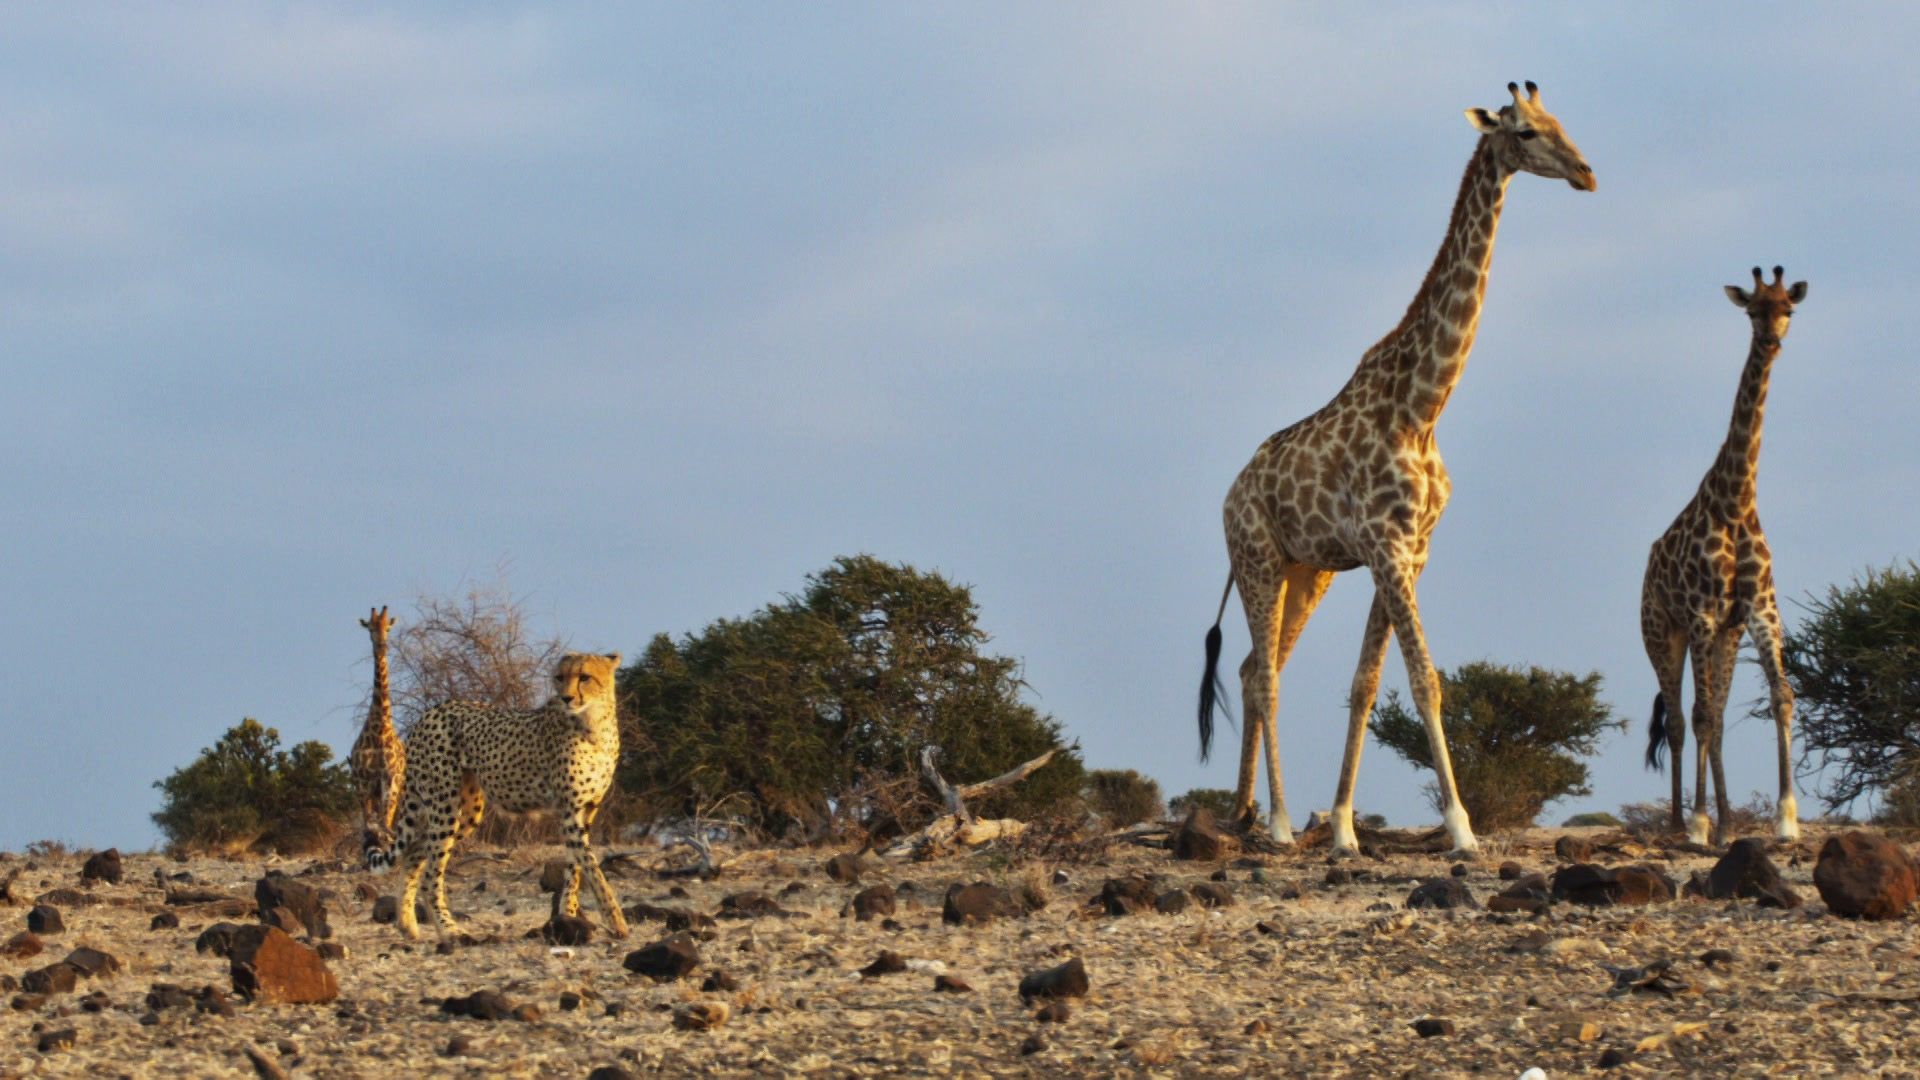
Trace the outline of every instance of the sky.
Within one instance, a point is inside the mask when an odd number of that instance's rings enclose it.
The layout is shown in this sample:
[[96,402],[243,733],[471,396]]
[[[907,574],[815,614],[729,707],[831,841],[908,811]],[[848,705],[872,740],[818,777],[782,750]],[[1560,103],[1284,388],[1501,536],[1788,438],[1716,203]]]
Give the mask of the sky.
[[[1640,762],[1655,683],[1637,632],[1646,550],[1691,495],[1724,435],[1749,328],[1721,290],[1776,262],[1811,286],[1773,375],[1758,493],[1790,625],[1807,593],[1916,552],[1920,380],[1900,297],[1920,294],[1919,10],[1884,5],[795,5],[269,5],[184,2],[159,7],[31,5],[0,12],[0,544],[0,845],[154,846],[155,784],[244,717],[346,749],[372,672],[360,616],[505,573],[540,628],[597,651],[627,651],[775,601],[839,555],[864,551],[973,585],[994,650],[1021,659],[1036,705],[1059,719],[1092,766],[1146,771],[1169,793],[1234,783],[1236,738],[1202,766],[1193,727],[1203,639],[1226,577],[1220,500],[1258,443],[1322,405],[1405,308],[1438,246],[1474,136],[1460,110],[1505,102],[1507,81],[1532,79],[1597,173],[1596,194],[1523,175],[1509,189],[1476,350],[1437,431],[1455,489],[1419,593],[1429,646],[1442,669],[1479,659],[1603,673],[1606,698],[1629,723],[1593,759],[1593,796],[1550,805],[1546,819],[1665,795]],[[1294,821],[1331,803],[1370,582],[1340,576],[1283,674],[1278,738]],[[1370,743],[1357,804],[1403,825],[1434,821],[1419,773]],[[1770,726],[1733,718],[1725,755],[1735,801],[1774,784]],[[1229,677],[1247,646],[1237,600],[1225,621]],[[1744,664],[1729,718],[1764,689]],[[1406,685],[1396,648],[1382,689]]]

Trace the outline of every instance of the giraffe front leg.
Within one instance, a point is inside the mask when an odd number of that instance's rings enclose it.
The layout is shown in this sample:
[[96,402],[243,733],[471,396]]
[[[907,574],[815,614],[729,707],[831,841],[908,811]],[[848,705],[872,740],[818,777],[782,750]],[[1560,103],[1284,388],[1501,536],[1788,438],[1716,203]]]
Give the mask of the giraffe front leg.
[[1778,761],[1777,837],[1785,842],[1797,841],[1800,837],[1791,761],[1791,734],[1795,696],[1783,672],[1781,656],[1783,632],[1776,605],[1770,595],[1756,609],[1749,628],[1763,672],[1768,681],[1770,711],[1776,726]]
[[1694,701],[1691,721],[1695,743],[1695,776],[1694,809],[1688,825],[1687,834],[1690,843],[1705,846],[1709,845],[1712,825],[1707,812],[1709,781],[1709,748],[1713,733],[1712,703],[1715,697],[1713,682],[1717,672],[1712,645],[1713,633],[1710,627],[1706,632],[1696,628],[1690,640],[1691,663],[1694,671]]
[[1441,715],[1441,694],[1438,674],[1434,669],[1420,623],[1411,565],[1388,563],[1374,570],[1377,596],[1384,601],[1393,631],[1400,641],[1411,694],[1426,730],[1437,783],[1443,802],[1443,823],[1454,846],[1451,857],[1470,858],[1479,850],[1467,812],[1458,793]]
[[1367,731],[1367,723],[1377,692],[1391,631],[1386,605],[1376,591],[1369,613],[1359,661],[1349,694],[1349,726],[1344,756],[1332,810],[1333,852],[1334,857],[1346,857],[1358,854],[1359,848],[1354,823],[1354,802],[1358,771]]

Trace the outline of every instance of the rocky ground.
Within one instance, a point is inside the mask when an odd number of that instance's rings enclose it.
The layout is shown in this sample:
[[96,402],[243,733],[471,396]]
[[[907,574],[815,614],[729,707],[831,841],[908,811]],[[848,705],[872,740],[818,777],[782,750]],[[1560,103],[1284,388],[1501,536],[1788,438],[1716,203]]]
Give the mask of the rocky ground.
[[[833,880],[823,851],[718,851],[725,871],[713,880],[660,878],[660,853],[615,861],[610,880],[637,916],[630,939],[561,946],[527,935],[548,921],[540,850],[459,859],[450,891],[474,941],[409,943],[375,917],[376,897],[397,884],[329,862],[124,857],[119,882],[82,882],[83,856],[0,855],[0,881],[13,874],[0,942],[23,931],[36,901],[55,908],[65,929],[9,942],[0,957],[0,1076],[586,1077],[599,1068],[677,1075],[1517,1076],[1532,1067],[1559,1074],[1920,1076],[1920,916],[1861,922],[1831,915],[1811,882],[1822,833],[1769,852],[1802,906],[1780,910],[1748,900],[1680,899],[1630,907],[1553,903],[1542,913],[1407,909],[1408,895],[1429,878],[1459,882],[1480,905],[1507,886],[1499,870],[1552,872],[1590,843],[1595,864],[1644,863],[1680,882],[1715,865],[1713,854],[1566,829],[1487,839],[1482,856],[1459,871],[1440,854],[1402,853],[1386,833],[1373,856],[1330,866],[1323,849],[1177,862],[1168,851],[1127,842],[1017,861],[995,851],[868,868],[858,884]],[[256,882],[271,869],[322,892],[331,936],[294,935],[327,946],[339,996],[322,1004],[272,1004],[234,993],[233,961],[195,947],[216,923],[252,924]],[[624,966],[632,953],[669,935],[663,916],[721,915],[688,929],[699,965],[683,977],[660,981]],[[979,881],[1005,886],[1018,913],[967,926],[942,921],[949,886]],[[1086,975],[1084,996],[1022,1000],[1022,978],[1078,960]],[[80,951],[80,968],[72,989],[32,993],[27,977]],[[895,890],[891,916],[880,893],[868,894],[869,920],[842,914],[858,893],[880,882]],[[502,1020],[450,1014],[444,1001],[492,991],[467,1008]],[[1110,878],[1125,898],[1089,905]]]

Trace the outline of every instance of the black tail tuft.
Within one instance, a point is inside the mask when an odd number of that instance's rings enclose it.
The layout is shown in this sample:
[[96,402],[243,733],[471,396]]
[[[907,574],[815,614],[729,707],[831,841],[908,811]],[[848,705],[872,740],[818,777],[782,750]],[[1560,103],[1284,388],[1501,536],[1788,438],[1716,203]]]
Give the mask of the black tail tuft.
[[1218,673],[1218,664],[1222,646],[1222,632],[1217,621],[1205,637],[1205,666],[1199,695],[1198,720],[1200,743],[1200,758],[1204,763],[1209,758],[1214,725],[1214,714],[1217,709],[1225,714],[1225,688]]
[[364,830],[362,840],[364,864],[367,870],[376,873],[381,873],[391,868],[396,860],[396,847],[393,837],[385,829],[371,826]]
[[1646,756],[1646,765],[1651,771],[1659,772],[1663,770],[1662,752],[1667,740],[1665,720],[1666,716],[1666,705],[1663,693],[1656,693],[1652,709],[1652,715],[1649,727],[1649,744]]

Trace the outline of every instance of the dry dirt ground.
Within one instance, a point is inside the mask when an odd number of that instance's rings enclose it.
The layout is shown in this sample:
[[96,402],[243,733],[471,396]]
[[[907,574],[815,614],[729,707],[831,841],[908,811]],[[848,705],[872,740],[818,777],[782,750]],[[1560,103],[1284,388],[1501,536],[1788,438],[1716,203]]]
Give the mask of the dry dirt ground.
[[[1325,852],[1309,851],[1210,864],[1172,861],[1166,852],[1122,843],[1092,861],[1012,865],[994,851],[877,868],[866,879],[903,889],[894,928],[841,916],[855,888],[828,880],[822,851],[720,851],[727,870],[717,880],[674,882],[654,876],[667,857],[648,851],[611,879],[622,899],[714,912],[725,895],[752,889],[777,897],[795,916],[719,921],[692,977],[661,985],[622,969],[627,953],[666,934],[660,922],[635,922],[632,938],[561,950],[523,936],[547,920],[538,867],[554,850],[472,854],[459,861],[450,891],[471,932],[499,940],[439,951],[433,939],[407,944],[354,893],[367,876],[334,863],[282,860],[278,868],[329,891],[341,998],[327,1005],[238,1004],[232,1018],[175,1007],[150,1018],[144,998],[152,983],[230,986],[227,963],[193,949],[210,917],[187,915],[176,929],[148,929],[164,898],[155,874],[192,874],[192,885],[249,897],[267,862],[127,856],[124,884],[91,889],[98,902],[63,909],[68,928],[34,959],[0,959],[0,973],[18,977],[84,944],[111,952],[125,965],[31,1011],[0,1010],[0,1076],[254,1076],[243,1048],[256,1047],[292,1077],[583,1077],[600,1065],[664,1075],[1487,1076],[1511,1079],[1536,1066],[1552,1077],[1598,1071],[1608,1050],[1627,1058],[1612,1075],[1920,1076],[1920,918],[1865,924],[1828,916],[1809,878],[1821,832],[1772,856],[1808,904],[1784,913],[1737,902],[1680,901],[1643,908],[1585,909],[1559,904],[1540,917],[1404,909],[1414,883],[1450,872],[1442,856],[1397,855],[1342,864],[1373,879],[1328,886]],[[1200,883],[1222,868],[1237,902],[1222,909],[1114,917],[1088,915],[1084,903],[1106,879],[1135,870],[1165,875],[1165,888]],[[941,898],[951,882],[1052,880],[1056,868],[1067,876],[1037,914],[970,928],[942,925]],[[1079,956],[1092,985],[1064,1023],[1038,1023],[1015,990],[1023,974]],[[1555,831],[1493,838],[1463,879],[1480,900],[1496,892],[1501,861],[1551,872]],[[24,898],[79,883],[81,857],[0,856],[0,876],[31,863],[12,888]],[[443,1015],[440,999],[489,989],[540,1009],[538,1020],[489,1022]],[[1611,852],[1601,862],[1650,861],[1681,881],[1712,858],[1658,847]],[[712,1032],[675,1030],[673,1008],[701,998],[727,1000],[734,1017]],[[1614,971],[1672,959],[1669,992],[1614,992]],[[866,979],[858,972],[886,949],[902,955],[910,970]],[[39,1053],[37,1028],[76,1030],[73,1048]],[[702,993],[702,977],[716,969],[734,976],[738,990]],[[1452,1033],[1423,1039],[1412,1025],[1429,1016],[1451,1021]],[[962,977],[974,993],[934,993],[937,971]],[[27,907],[0,907],[6,937],[24,928]],[[80,998],[104,990],[109,1007],[85,1012]],[[1732,961],[1710,966],[1697,959],[1712,949],[1731,950]],[[1047,1047],[1021,1052],[1036,1033]]]

